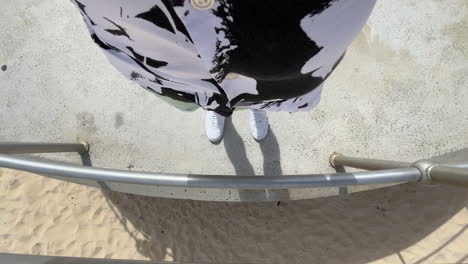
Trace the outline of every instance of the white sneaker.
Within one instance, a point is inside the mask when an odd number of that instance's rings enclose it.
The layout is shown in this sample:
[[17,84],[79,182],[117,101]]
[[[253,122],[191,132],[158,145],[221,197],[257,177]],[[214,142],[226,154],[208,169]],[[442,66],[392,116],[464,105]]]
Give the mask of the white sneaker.
[[220,141],[222,138],[224,131],[225,117],[216,113],[213,111],[207,111],[206,115],[205,124],[205,128],[206,134],[208,138],[212,143],[216,143]]
[[259,141],[264,139],[267,135],[268,131],[268,121],[267,114],[265,110],[250,109],[249,112],[249,120],[251,133],[254,138],[255,139]]

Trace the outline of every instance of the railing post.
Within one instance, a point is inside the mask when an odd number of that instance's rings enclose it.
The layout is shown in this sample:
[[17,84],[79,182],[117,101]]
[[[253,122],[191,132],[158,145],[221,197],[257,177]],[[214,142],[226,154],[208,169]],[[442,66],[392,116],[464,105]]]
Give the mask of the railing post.
[[46,143],[24,142],[0,142],[0,153],[5,154],[18,154],[41,153],[71,152],[86,153],[89,151],[89,145],[87,142],[71,143]]
[[358,158],[352,157],[344,156],[338,153],[333,153],[330,157],[330,163],[332,167],[340,166],[344,166],[361,169],[368,170],[381,170],[401,168],[406,168],[411,167],[412,163],[404,162],[393,161],[373,159]]
[[468,169],[466,168],[449,167],[447,166],[436,165],[430,168],[429,168],[427,172],[428,178],[432,181],[437,183],[448,184],[452,185],[468,187]]
[[408,168],[412,167],[416,168],[420,171],[421,175],[420,181],[427,183],[437,183],[468,187],[468,170],[466,163],[445,165],[441,165],[436,162],[429,160],[420,160],[413,163],[392,161],[372,159],[349,157],[336,153],[335,153],[330,156],[330,163],[332,167],[341,166],[347,166],[349,167],[367,170],[383,170],[401,168]]

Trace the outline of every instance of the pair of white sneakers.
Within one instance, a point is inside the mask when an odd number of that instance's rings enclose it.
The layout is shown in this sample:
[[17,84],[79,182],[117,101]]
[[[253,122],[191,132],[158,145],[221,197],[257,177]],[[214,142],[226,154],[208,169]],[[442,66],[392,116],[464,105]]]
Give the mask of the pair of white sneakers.
[[[265,110],[249,109],[249,118],[250,130],[253,137],[258,141],[263,140],[267,136],[268,130],[268,120],[267,115]],[[212,111],[207,111],[206,115],[205,126],[206,134],[209,140],[213,143],[217,143],[222,139],[224,131],[225,117],[216,113]]]

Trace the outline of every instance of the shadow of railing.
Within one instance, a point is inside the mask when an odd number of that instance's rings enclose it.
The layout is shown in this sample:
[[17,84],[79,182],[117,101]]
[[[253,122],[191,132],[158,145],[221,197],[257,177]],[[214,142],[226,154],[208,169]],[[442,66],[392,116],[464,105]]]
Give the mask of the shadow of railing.
[[[338,196],[308,200],[282,202],[279,207],[274,203],[242,203],[206,202],[149,197],[105,191],[103,192],[114,211],[134,239],[139,252],[150,259],[159,260],[166,256],[167,248],[171,249],[173,260],[182,262],[237,263],[308,263],[312,259],[318,263],[360,263],[364,263],[402,251],[430,234],[467,205],[468,195],[465,189],[442,185],[430,188],[412,183],[400,185],[342,196]],[[349,252],[363,252],[358,254]]]
[[439,252],[446,247],[452,242],[464,233],[468,227],[468,223],[467,225],[465,225],[455,234],[449,239],[441,245],[436,249],[434,250],[429,254],[415,262],[413,263],[416,264],[425,263],[426,261],[427,260]]
[[[0,167],[24,170],[66,180],[103,188],[103,192],[121,223],[133,239],[139,252],[150,259],[163,259],[170,250],[172,260],[186,262],[217,262],[294,263],[312,259],[318,263],[333,262],[362,263],[401,251],[426,236],[467,205],[468,199],[466,189],[445,185],[428,188],[422,184],[409,183],[386,188],[340,196],[300,201],[288,201],[279,205],[270,203],[230,203],[167,199],[135,195],[110,191],[122,186],[121,191],[128,193],[131,186],[138,185],[145,187],[144,191],[162,186],[169,188],[173,186],[192,188],[272,189],[354,185],[359,184],[417,181],[423,177],[429,183],[434,175],[439,182],[449,175],[451,185],[457,182],[465,183],[466,164],[439,165],[431,160],[407,167],[407,163],[364,159],[333,155],[331,161],[332,165],[345,165],[380,170],[373,172],[280,176],[220,176],[163,174],[105,169],[9,156],[0,154]],[[86,144],[44,144],[53,148],[55,153],[62,146],[65,150],[84,152]],[[13,149],[15,144],[6,144],[4,150],[24,153],[28,146],[42,152],[45,145],[17,143],[21,146],[21,151]],[[467,150],[455,152],[457,157],[466,158]],[[349,254],[359,250],[366,248],[365,254]],[[400,169],[390,169],[396,165]],[[162,195],[156,191],[155,196]]]

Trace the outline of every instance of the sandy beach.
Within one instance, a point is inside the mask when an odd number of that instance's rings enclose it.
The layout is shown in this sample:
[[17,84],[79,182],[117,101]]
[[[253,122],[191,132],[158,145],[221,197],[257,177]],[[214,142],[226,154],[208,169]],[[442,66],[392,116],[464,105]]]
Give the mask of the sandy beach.
[[0,252],[83,257],[163,260],[185,262],[216,263],[457,263],[468,263],[468,193],[465,189],[443,186],[429,187],[413,184],[407,184],[348,195],[300,201],[276,203],[227,203],[161,199],[110,192],[12,170],[0,169]]

